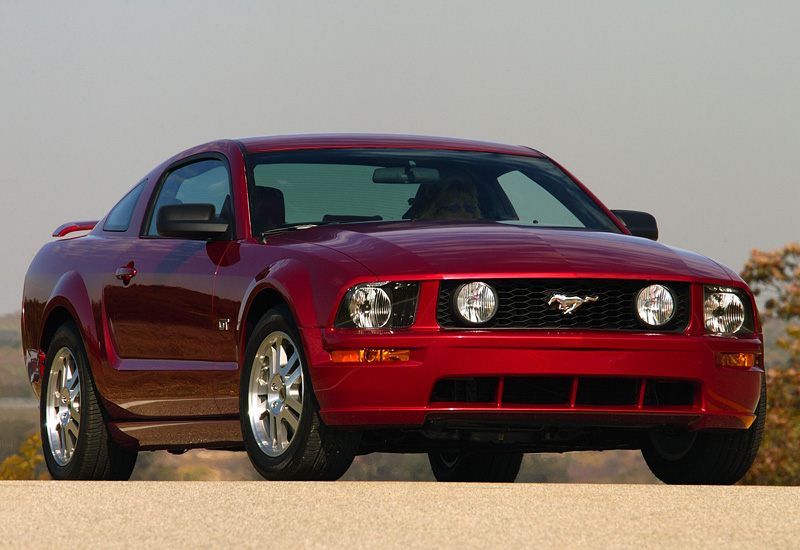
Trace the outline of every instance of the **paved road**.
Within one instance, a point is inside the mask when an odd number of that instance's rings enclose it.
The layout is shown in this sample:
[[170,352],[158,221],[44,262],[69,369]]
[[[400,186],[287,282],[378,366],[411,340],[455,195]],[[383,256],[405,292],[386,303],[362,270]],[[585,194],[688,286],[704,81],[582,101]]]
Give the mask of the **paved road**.
[[800,548],[800,488],[772,487],[672,487],[660,485],[448,484],[392,482],[279,483],[259,482],[0,482],[0,548],[257,548],[264,550],[307,548],[460,548],[668,548],[783,549]]

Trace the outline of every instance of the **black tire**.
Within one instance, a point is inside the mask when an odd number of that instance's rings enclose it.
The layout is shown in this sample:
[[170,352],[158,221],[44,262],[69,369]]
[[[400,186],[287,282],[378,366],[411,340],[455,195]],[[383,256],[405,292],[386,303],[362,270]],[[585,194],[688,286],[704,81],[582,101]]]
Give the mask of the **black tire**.
[[514,482],[519,472],[523,456],[521,452],[500,453],[494,452],[459,451],[430,452],[428,456],[434,476],[438,481],[447,482]]
[[756,411],[756,418],[749,429],[732,432],[697,432],[689,434],[667,434],[660,432],[653,432],[643,441],[642,454],[652,473],[663,482],[669,484],[710,485],[730,485],[736,483],[746,474],[756,457],[761,440],[765,423],[767,396],[766,381],[762,378],[761,394]]
[[[319,415],[319,407],[315,398],[299,332],[288,307],[280,306],[270,310],[256,326],[246,348],[240,383],[240,418],[245,447],[255,469],[265,478],[271,480],[335,480],[342,476],[351,465],[360,444],[360,432],[342,430],[324,425]],[[282,353],[289,356],[284,367],[278,367]]]
[[110,437],[94,384],[87,356],[80,333],[74,323],[68,321],[57,330],[48,348],[42,384],[40,411],[41,435],[44,459],[48,470],[54,480],[129,480],[136,462],[138,452],[123,449]]

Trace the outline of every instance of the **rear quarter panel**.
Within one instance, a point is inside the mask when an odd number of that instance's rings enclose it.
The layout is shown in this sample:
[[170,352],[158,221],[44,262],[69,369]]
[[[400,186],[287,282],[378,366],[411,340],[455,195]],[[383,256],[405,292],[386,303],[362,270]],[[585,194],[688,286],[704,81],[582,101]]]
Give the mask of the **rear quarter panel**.
[[[123,253],[126,243],[125,239],[84,236],[46,244],[35,257],[27,273],[23,293],[23,306],[24,316],[22,330],[23,352],[27,354],[27,350],[40,350],[46,353],[51,336],[63,322],[70,319],[74,321],[80,331],[98,388],[102,387],[104,380],[101,367],[103,359],[101,299],[102,279],[109,273],[113,276],[115,266],[114,259]],[[39,393],[39,386],[34,384],[34,390]]]

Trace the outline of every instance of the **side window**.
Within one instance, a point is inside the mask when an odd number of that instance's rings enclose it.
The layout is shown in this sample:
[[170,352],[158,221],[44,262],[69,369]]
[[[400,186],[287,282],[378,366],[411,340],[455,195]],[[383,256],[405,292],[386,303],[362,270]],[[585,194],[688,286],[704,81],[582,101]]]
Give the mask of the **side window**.
[[499,177],[498,181],[517,213],[518,219],[525,223],[540,224],[544,226],[581,227],[585,226],[567,207],[554,196],[538,184],[519,171],[513,171]]
[[133,213],[147,181],[146,179],[141,182],[122,199],[117,204],[110,212],[103,227],[103,231],[122,232],[127,231],[130,225]]
[[222,161],[217,159],[208,159],[181,166],[168,174],[162,184],[152,210],[148,227],[144,234],[148,236],[158,236],[156,225],[157,216],[160,208],[167,205],[195,203],[209,203],[214,205],[216,215],[224,217],[233,223],[230,178],[226,164]]

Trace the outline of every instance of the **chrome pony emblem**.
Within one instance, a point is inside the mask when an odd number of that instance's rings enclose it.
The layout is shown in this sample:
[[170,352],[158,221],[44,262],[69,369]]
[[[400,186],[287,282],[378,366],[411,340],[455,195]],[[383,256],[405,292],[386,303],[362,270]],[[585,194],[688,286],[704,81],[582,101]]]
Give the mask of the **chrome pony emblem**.
[[572,313],[586,302],[594,302],[600,299],[596,296],[593,297],[589,296],[583,298],[576,296],[568,296],[561,294],[553,294],[548,301],[548,305],[552,305],[555,301],[559,305],[558,309],[566,315]]

